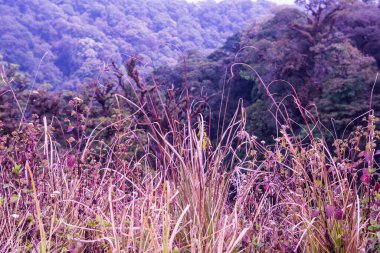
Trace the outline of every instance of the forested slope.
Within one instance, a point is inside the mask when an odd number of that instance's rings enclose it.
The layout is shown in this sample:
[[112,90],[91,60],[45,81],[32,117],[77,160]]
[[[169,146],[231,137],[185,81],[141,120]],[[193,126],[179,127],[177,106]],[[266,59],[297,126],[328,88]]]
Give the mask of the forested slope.
[[47,82],[55,86],[62,87],[64,82],[67,88],[75,86],[77,82],[97,74],[104,62],[113,60],[120,63],[124,59],[137,54],[144,58],[147,68],[152,69],[158,66],[175,64],[181,53],[192,48],[200,50],[214,50],[223,44],[226,38],[243,29],[256,18],[268,15],[273,4],[266,1],[253,2],[249,0],[239,0],[235,1],[227,0],[218,3],[214,1],[208,1],[197,3],[189,3],[184,0],[119,0],[115,1],[95,0],[33,0],[29,1],[17,0],[0,0],[0,52],[6,61],[19,64],[21,70],[30,73],[36,73],[41,60],[41,68],[36,80],[40,83]]
[[[1,16],[5,20],[18,20],[0,28],[10,32],[3,33],[1,43],[10,45],[1,47],[5,52],[2,58],[9,80],[13,80],[13,90],[18,97],[20,106],[25,106],[25,117],[30,118],[32,114],[61,117],[66,114],[65,104],[74,96],[79,96],[87,105],[91,105],[91,118],[97,120],[112,117],[116,103],[115,93],[130,96],[132,91],[120,84],[126,81],[136,83],[132,86],[147,95],[155,86],[163,91],[173,90],[176,101],[181,103],[186,76],[190,94],[209,119],[212,137],[216,137],[222,113],[228,119],[232,116],[239,100],[243,99],[247,114],[247,129],[270,142],[276,134],[277,107],[286,108],[288,116],[297,122],[303,122],[305,115],[296,107],[301,107],[314,117],[314,123],[320,122],[340,135],[346,127],[355,118],[371,109],[380,110],[379,85],[373,86],[380,65],[380,10],[376,1],[297,1],[299,8],[273,8],[272,17],[260,22],[251,22],[248,27],[237,32],[220,47],[207,55],[205,49],[214,47],[235,29],[239,30],[237,23],[253,20],[252,12],[260,10],[267,2],[252,3],[248,1],[224,1],[218,4],[212,1],[203,2],[200,6],[183,2],[156,1],[141,1],[138,6],[132,1],[128,8],[117,1],[95,14],[90,15],[97,4],[83,1],[73,2],[69,5],[65,1],[45,3],[55,15],[44,17],[42,5],[23,5],[19,2],[10,3],[0,8],[17,8],[25,13],[22,17],[15,15]],[[168,31],[167,38],[180,38],[180,34],[188,33],[195,37],[179,42],[186,64],[182,60],[176,64],[179,57],[174,47],[167,51],[156,41],[143,36],[156,36]],[[0,110],[3,118],[14,118],[15,122],[21,119],[12,94],[3,84]],[[203,35],[188,29],[171,29],[166,20],[159,23],[159,18],[166,15],[172,17],[174,27],[183,28],[185,15],[197,17],[190,21],[203,31]],[[116,16],[107,14],[112,5],[139,15],[142,21],[129,22],[122,14],[119,21],[111,22]],[[154,76],[144,76],[149,51],[156,56],[160,64],[154,66]],[[37,67],[45,49],[50,50],[44,59],[37,77],[37,84],[33,84],[33,74]],[[128,36],[142,27],[148,28],[145,35],[139,34],[128,42]],[[216,36],[205,31],[212,26],[227,31]],[[214,23],[218,11],[232,16]],[[66,84],[59,91],[51,89],[51,85],[41,83],[48,80],[54,85]],[[136,25],[133,29],[119,29],[121,24]],[[168,8],[152,16],[148,10],[157,10],[161,8]],[[59,29],[53,25],[60,20],[66,24]],[[131,54],[121,54],[123,48],[131,48]],[[40,21],[27,13],[40,14]],[[169,31],[178,32],[178,37],[169,36]],[[109,22],[105,27],[104,19],[115,25],[109,30]],[[33,33],[33,28],[38,24],[42,27]],[[239,22],[232,22],[233,12]],[[20,39],[11,36],[19,32]],[[166,52],[173,53],[169,58],[165,57]],[[123,30],[126,36],[118,37]],[[15,123],[8,121],[9,128]],[[216,11],[211,11],[213,7],[218,7]],[[156,20],[149,23],[149,18]],[[51,24],[46,20],[54,20]]]
[[[298,0],[298,8],[283,8],[275,11],[273,18],[260,24],[253,24],[248,28],[230,38],[225,45],[208,56],[203,57],[193,52],[189,54],[187,80],[192,87],[192,96],[199,97],[201,93],[209,105],[214,115],[218,115],[221,99],[228,102],[226,113],[233,114],[239,99],[243,97],[247,112],[247,124],[249,129],[262,137],[272,141],[276,131],[276,118],[281,118],[275,104],[286,110],[290,117],[298,122],[303,122],[304,115],[300,113],[298,105],[312,113],[316,121],[320,121],[338,134],[342,134],[344,129],[352,121],[356,117],[368,111],[371,105],[374,110],[379,112],[380,98],[380,86],[374,84],[380,64],[380,8],[376,1],[306,1]],[[156,72],[158,79],[164,83],[173,82],[177,84],[184,84],[184,69],[182,63],[176,67],[161,69]],[[295,99],[299,100],[300,104],[295,103]]]

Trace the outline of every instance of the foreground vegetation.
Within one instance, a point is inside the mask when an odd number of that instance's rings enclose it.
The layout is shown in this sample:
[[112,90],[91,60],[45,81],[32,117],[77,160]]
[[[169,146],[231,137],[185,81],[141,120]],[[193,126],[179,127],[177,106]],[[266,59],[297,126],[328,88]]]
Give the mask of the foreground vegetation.
[[[55,128],[53,123],[34,115],[32,121],[23,122],[10,134],[3,134],[0,140],[0,163],[1,175],[0,204],[1,252],[250,252],[377,252],[380,248],[380,185],[378,179],[378,154],[376,144],[380,138],[380,132],[375,129],[376,118],[372,110],[361,116],[365,119],[355,130],[341,139],[335,138],[331,144],[325,139],[323,125],[307,111],[302,108],[296,96],[294,105],[303,116],[304,134],[295,134],[293,129],[299,124],[286,117],[286,111],[276,102],[278,134],[270,145],[245,131],[246,111],[240,104],[230,122],[219,121],[224,126],[216,139],[211,141],[208,137],[210,129],[185,88],[183,92],[183,104],[175,103],[170,91],[164,92],[154,85],[149,92],[134,90],[130,98],[116,94],[120,106],[112,122],[100,124],[89,131],[85,130],[90,108],[79,98],[73,98],[67,106],[72,110],[69,118]],[[273,97],[267,86],[262,84],[269,97]],[[59,141],[58,135],[65,135],[64,141]]]

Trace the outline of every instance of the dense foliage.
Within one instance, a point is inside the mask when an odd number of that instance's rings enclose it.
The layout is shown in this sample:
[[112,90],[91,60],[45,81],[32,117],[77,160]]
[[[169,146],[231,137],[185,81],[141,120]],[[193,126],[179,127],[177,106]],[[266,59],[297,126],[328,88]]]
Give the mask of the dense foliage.
[[262,17],[270,13],[270,9],[274,4],[264,1],[253,2],[249,0],[225,1],[218,3],[214,1],[208,1],[197,3],[189,3],[184,0],[130,0],[108,1],[100,0],[74,1],[68,0],[63,1],[35,0],[26,2],[19,0],[14,1],[2,0],[0,4],[0,52],[8,62],[19,64],[21,70],[30,73],[36,73],[40,64],[40,70],[36,80],[40,83],[47,82],[57,87],[76,88],[77,83],[88,77],[92,78],[102,69],[103,63],[113,60],[119,63],[132,55],[138,54],[143,57],[148,69],[154,68],[161,65],[174,65],[182,52],[192,48],[203,50],[212,50],[222,45],[227,37],[240,30],[244,29],[253,19]]
[[[205,110],[207,120],[210,125],[210,135],[213,140],[217,138],[225,120],[231,118],[240,99],[244,100],[244,105],[247,109],[247,129],[270,142],[276,137],[276,120],[283,124],[287,115],[300,125],[296,131],[307,133],[303,127],[305,116],[300,107],[313,115],[313,123],[322,122],[334,134],[341,135],[348,124],[351,129],[355,124],[350,123],[354,118],[366,112],[371,108],[378,111],[380,102],[379,84],[373,87],[379,66],[380,8],[372,1],[297,1],[300,8],[279,8],[274,11],[273,17],[264,22],[252,22],[248,29],[243,30],[228,38],[224,45],[210,54],[204,52],[205,45],[198,49],[190,49],[182,56],[177,55],[179,62],[174,67],[169,64],[155,68],[154,77],[145,78],[146,62],[140,42],[136,44],[135,51],[141,53],[136,56],[126,57],[115,54],[106,61],[100,71],[95,65],[90,64],[86,75],[77,75],[87,63],[96,61],[100,64],[102,58],[74,57],[71,45],[64,36],[46,36],[46,45],[53,48],[59,44],[56,53],[63,54],[51,62],[45,58],[35,79],[26,66],[38,67],[38,63],[30,64],[22,59],[22,65],[8,63],[17,51],[10,47],[3,47],[7,53],[2,57],[4,77],[13,82],[1,86],[2,92],[2,118],[10,118],[4,128],[11,130],[20,120],[30,119],[33,114],[43,115],[61,120],[67,112],[65,106],[71,98],[78,96],[90,107],[88,118],[93,126],[116,115],[115,107],[119,106],[115,93],[131,97],[131,90],[124,85],[130,82],[141,92],[146,93],[157,87],[163,90],[172,90],[177,103],[183,99],[183,89],[187,84],[191,97],[196,98],[198,111]],[[76,88],[71,91],[53,88],[59,81],[53,82],[53,85],[39,83],[43,75],[57,73],[44,65],[56,66],[59,61],[64,68],[72,68],[73,72],[68,70],[65,80]],[[199,5],[185,4],[180,6],[189,6],[202,13],[212,6],[224,6],[232,3],[227,1],[217,4],[210,1]],[[98,54],[103,51],[99,48],[89,48],[84,51]],[[244,8],[243,1],[233,2],[235,8]],[[278,107],[287,108],[285,115],[278,115]],[[30,41],[30,45],[36,48],[41,45]],[[83,8],[81,12],[86,13],[93,7]],[[33,5],[27,6],[24,12],[32,10]],[[22,6],[15,3],[8,8],[14,8]],[[92,27],[98,34],[104,30]],[[14,44],[20,50],[31,50]],[[295,97],[301,102],[297,105],[293,103]],[[248,9],[258,4],[250,4],[243,9]],[[260,0],[259,5],[263,7],[267,3]],[[88,21],[89,17],[83,14],[82,19]],[[83,83],[78,81],[91,75]],[[112,43],[100,48],[111,48]],[[199,17],[199,23],[208,19]],[[79,41],[74,47],[79,50]],[[139,38],[147,43],[152,41]],[[202,35],[205,41],[211,41]],[[186,46],[181,42],[184,51]],[[49,55],[54,55],[54,49]],[[7,43],[3,39],[0,43]],[[151,52],[155,51],[153,46]]]
[[[206,96],[213,96],[215,105],[220,105],[220,99],[228,100],[227,113],[232,114],[240,97],[244,99],[248,115],[248,128],[256,134],[269,140],[276,135],[276,119],[283,123],[284,116],[278,115],[276,104],[287,109],[286,114],[298,122],[304,120],[305,116],[297,107],[301,107],[310,111],[314,117],[314,122],[319,121],[338,134],[342,134],[343,130],[355,117],[372,109],[378,110],[380,103],[379,97],[380,89],[379,84],[372,90],[379,67],[380,31],[380,8],[373,2],[347,1],[296,1],[302,9],[284,8],[277,11],[272,19],[260,24],[254,24],[248,29],[230,38],[224,46],[207,57],[201,57],[190,53],[188,61],[188,82],[193,88],[193,96],[199,96],[200,90]],[[162,69],[157,72],[159,79],[168,82],[175,79],[175,83],[184,83],[184,68],[181,64],[172,70]],[[214,115],[218,113],[218,106],[211,106]],[[300,105],[293,104],[295,96],[299,97]]]

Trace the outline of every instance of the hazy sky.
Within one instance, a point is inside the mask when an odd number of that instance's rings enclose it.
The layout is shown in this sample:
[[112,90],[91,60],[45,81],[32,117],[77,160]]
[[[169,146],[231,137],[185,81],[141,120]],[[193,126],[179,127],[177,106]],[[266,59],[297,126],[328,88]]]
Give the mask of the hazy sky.
[[[294,3],[294,0],[267,0],[269,1],[276,2],[274,3],[281,4],[290,4]],[[189,2],[197,2],[202,1],[204,0],[186,0]],[[218,2],[222,0],[216,0]]]

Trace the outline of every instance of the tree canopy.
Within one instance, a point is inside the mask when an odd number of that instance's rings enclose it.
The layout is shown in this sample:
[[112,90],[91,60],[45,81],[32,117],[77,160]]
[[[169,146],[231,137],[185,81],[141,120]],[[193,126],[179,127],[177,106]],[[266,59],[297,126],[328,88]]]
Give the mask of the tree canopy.
[[[263,138],[272,139],[276,134],[276,119],[282,121],[276,106],[284,110],[295,121],[302,125],[304,116],[297,107],[310,111],[315,121],[319,121],[339,133],[357,116],[369,110],[372,89],[379,66],[378,55],[380,44],[377,34],[380,20],[380,12],[376,3],[356,1],[325,1],[321,0],[307,1],[297,1],[299,8],[279,8],[272,18],[262,23],[254,23],[247,29],[230,38],[224,46],[207,57],[189,61],[189,83],[208,94],[219,93],[216,104],[220,105],[220,99],[225,99],[232,114],[240,97],[244,99],[248,117],[247,123],[252,131]],[[379,84],[375,86],[372,104],[376,110],[379,104]],[[164,73],[163,78],[173,78],[181,84],[181,68],[176,68],[174,77]],[[221,98],[225,88],[230,90],[230,98]],[[216,70],[212,76],[200,69]],[[251,68],[236,63],[247,63]],[[201,68],[193,67],[193,63]]]
[[270,13],[270,8],[275,5],[265,1],[253,2],[249,0],[226,0],[218,3],[212,0],[198,3],[189,3],[184,0],[173,1],[169,0],[124,0],[120,1],[88,0],[73,1],[69,0],[33,0],[26,3],[20,0],[10,1],[2,0],[0,6],[0,35],[0,52],[7,61],[19,64],[20,70],[30,73],[35,73],[40,69],[37,78],[38,83],[47,82],[56,87],[75,88],[75,84],[87,78],[92,77],[102,70],[103,62],[115,61],[120,63],[129,57],[138,54],[143,57],[148,70],[164,65],[174,65],[182,52],[194,48],[202,50],[213,50],[223,45],[226,38],[243,29],[254,19],[264,17]]

